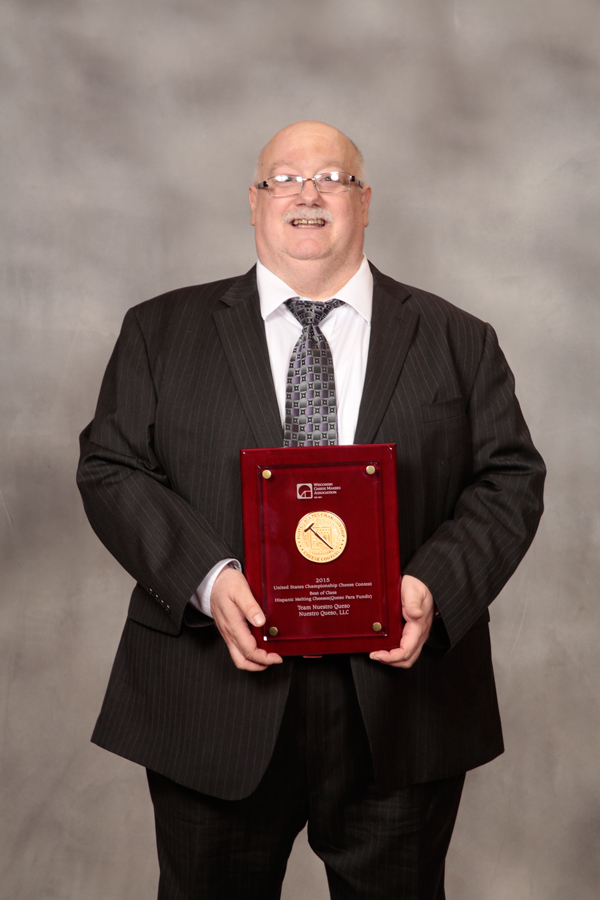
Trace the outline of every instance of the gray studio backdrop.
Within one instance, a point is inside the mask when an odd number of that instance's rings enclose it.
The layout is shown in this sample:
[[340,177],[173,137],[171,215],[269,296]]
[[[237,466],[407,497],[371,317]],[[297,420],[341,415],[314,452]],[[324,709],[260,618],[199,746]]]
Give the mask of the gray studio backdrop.
[[[92,416],[99,383],[126,308],[166,289],[241,273],[255,261],[246,195],[256,152],[277,129],[298,118],[321,118],[347,131],[364,150],[374,197],[366,250],[377,266],[397,279],[426,287],[494,324],[514,370],[524,412],[549,468],[547,511],[532,551],[492,609],[493,646],[508,752],[469,778],[448,862],[448,900],[596,900],[600,883],[598,739],[600,680],[598,665],[598,424],[600,85],[598,0],[329,0],[273,3],[263,0],[2,0],[0,7],[2,291],[1,626],[3,814],[0,895],[7,900],[146,900],[155,896],[157,872],[151,811],[142,770],[88,743],[125,616],[131,582],[98,542],[85,520],[74,483],[78,433]],[[327,897],[322,866],[299,837],[283,888],[286,900]]]

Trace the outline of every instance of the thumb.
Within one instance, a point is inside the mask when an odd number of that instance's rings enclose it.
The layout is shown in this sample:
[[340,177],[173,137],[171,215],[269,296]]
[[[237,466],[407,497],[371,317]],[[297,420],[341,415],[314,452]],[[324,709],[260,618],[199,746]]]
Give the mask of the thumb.
[[219,574],[213,586],[211,597],[211,607],[223,602],[232,603],[249,622],[257,627],[261,627],[266,621],[263,611],[253,595],[249,585],[242,573],[235,569],[226,567]]
[[266,621],[264,614],[260,606],[254,597],[249,587],[246,583],[232,598],[247,620],[257,627],[261,627]]
[[418,601],[417,602],[414,598],[409,601],[403,603],[403,613],[405,618],[416,619],[420,619],[424,614],[422,607]]
[[422,617],[424,613],[423,606],[425,595],[424,591],[420,589],[420,583],[413,580],[410,576],[406,576],[402,579],[401,586],[401,597],[403,613],[411,618],[417,619]]

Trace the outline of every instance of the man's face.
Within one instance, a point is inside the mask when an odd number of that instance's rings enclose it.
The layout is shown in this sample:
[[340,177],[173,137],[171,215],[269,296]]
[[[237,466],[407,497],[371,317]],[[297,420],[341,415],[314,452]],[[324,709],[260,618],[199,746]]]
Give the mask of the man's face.
[[[326,261],[330,272],[359,266],[363,251],[364,229],[368,223],[368,209],[371,193],[370,187],[359,188],[353,184],[348,191],[340,193],[319,193],[312,182],[306,182],[302,193],[288,197],[271,197],[267,190],[250,186],[251,223],[255,226],[256,245],[259,258],[269,269],[282,276],[300,261]],[[290,126],[277,134],[266,147],[261,157],[260,182],[276,174],[302,175],[305,179],[327,171],[343,171],[356,176],[356,153],[351,143],[337,130],[321,123],[302,122]]]

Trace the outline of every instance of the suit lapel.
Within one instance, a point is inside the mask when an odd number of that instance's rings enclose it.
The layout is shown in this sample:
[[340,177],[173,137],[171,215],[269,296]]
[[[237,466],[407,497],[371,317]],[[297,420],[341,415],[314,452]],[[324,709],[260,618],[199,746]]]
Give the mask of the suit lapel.
[[282,446],[283,434],[272,376],[263,320],[260,313],[260,303],[256,284],[255,267],[235,281],[221,298],[226,307],[217,311],[213,315],[237,389],[258,446]]
[[[282,428],[272,376],[263,320],[260,314],[260,305],[254,268],[233,282],[221,299],[225,306],[214,313],[214,318],[235,383],[258,446],[283,446]],[[367,368],[354,443],[369,443],[373,441],[386,410],[403,365],[419,318],[418,313],[406,306],[404,302],[410,295],[404,286],[383,275],[372,265],[374,277],[373,307]]]
[[400,375],[419,317],[418,313],[403,303],[411,295],[402,285],[381,275],[372,265],[374,280],[373,305],[369,349],[365,381],[355,436],[355,443],[372,443],[391,398],[392,393]]

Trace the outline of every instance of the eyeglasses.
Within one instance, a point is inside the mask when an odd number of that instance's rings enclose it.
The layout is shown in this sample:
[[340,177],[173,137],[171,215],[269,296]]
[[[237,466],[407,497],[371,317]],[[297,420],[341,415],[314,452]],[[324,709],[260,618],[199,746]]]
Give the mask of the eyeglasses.
[[279,197],[300,194],[307,181],[312,181],[319,192],[324,193],[336,193],[349,191],[353,182],[361,189],[364,184],[348,173],[335,171],[321,173],[311,178],[303,178],[302,176],[285,174],[273,176],[266,180],[257,184],[257,188],[266,188],[271,196]]

